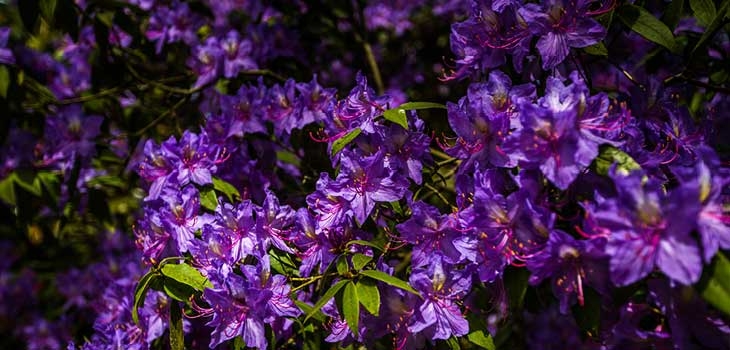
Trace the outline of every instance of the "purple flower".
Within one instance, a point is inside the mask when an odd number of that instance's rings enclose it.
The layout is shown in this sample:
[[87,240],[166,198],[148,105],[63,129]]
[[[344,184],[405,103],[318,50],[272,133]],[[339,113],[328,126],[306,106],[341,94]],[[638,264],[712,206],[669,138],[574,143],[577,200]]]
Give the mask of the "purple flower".
[[290,239],[291,232],[295,217],[295,212],[289,205],[280,205],[278,199],[274,193],[267,190],[267,195],[262,207],[257,212],[257,216],[256,225],[262,247],[266,251],[271,245],[285,252],[291,253],[295,252],[286,244]]
[[699,158],[693,168],[676,168],[675,172],[681,180],[681,185],[691,197],[686,200],[696,201],[701,208],[696,219],[697,229],[701,238],[704,260],[709,263],[720,248],[730,249],[730,214],[726,208],[727,201],[722,192],[730,180],[726,171],[722,167],[720,162],[713,150],[705,146],[697,149]]
[[316,185],[316,191],[307,196],[307,203],[309,207],[315,214],[315,219],[319,228],[334,228],[343,226],[347,221],[348,217],[352,217],[352,212],[350,208],[350,202],[343,197],[331,195],[332,189],[337,187],[334,181],[330,179],[327,173],[321,173]]
[[188,246],[195,236],[195,232],[211,221],[212,217],[208,214],[199,215],[200,204],[198,191],[192,186],[186,186],[182,191],[170,189],[161,195],[166,205],[161,207],[160,217],[162,224],[170,233],[177,246],[178,252],[183,253],[188,251]]
[[79,105],[71,105],[60,109],[57,114],[50,116],[46,119],[46,125],[44,130],[44,134],[49,150],[53,150],[49,158],[62,161],[62,168],[71,167],[75,159],[79,158],[84,161],[91,157],[96,151],[96,147],[95,138],[101,133],[100,128],[104,118],[97,116],[86,116]]
[[451,50],[456,56],[457,70],[449,75],[450,79],[463,77],[471,72],[478,72],[499,67],[505,63],[507,54],[511,54],[513,58],[513,64],[517,70],[521,70],[523,60],[529,52],[530,38],[527,23],[522,19],[513,6],[507,6],[499,11],[492,10],[492,1],[483,1],[479,3],[473,3],[470,17],[466,21],[455,23],[451,26],[450,44]]
[[512,167],[516,165],[517,160],[510,156],[501,149],[502,143],[511,130],[519,126],[519,118],[518,101],[534,99],[536,89],[530,84],[521,85],[513,87],[510,78],[500,71],[496,70],[490,73],[488,83],[474,83],[470,85],[466,97],[462,98],[457,105],[451,103],[447,104],[448,110],[449,124],[458,137],[454,146],[446,151],[461,159],[468,158],[472,161],[487,162],[497,166]]
[[[241,267],[244,276],[230,274],[223,280],[219,282],[215,289],[206,289],[202,295],[212,308],[206,311],[214,316],[207,324],[215,328],[212,333],[209,346],[213,348],[225,341],[241,335],[247,346],[265,349],[268,345],[265,329],[265,324],[271,324],[276,320],[282,317],[297,317],[301,312],[289,297],[290,286],[286,285],[286,277],[279,275],[271,276],[268,265],[268,257],[265,257],[258,266],[245,265]],[[283,332],[283,329],[274,329],[275,333]],[[213,279],[215,285],[217,279]]]
[[608,268],[603,250],[601,239],[591,240],[576,240],[565,232],[558,230],[553,230],[544,249],[527,261],[527,268],[531,271],[530,284],[535,285],[550,277],[553,292],[560,301],[560,313],[567,314],[571,305],[575,303],[576,297],[581,307],[584,302],[584,285],[593,287],[602,292],[607,292]]
[[330,132],[337,135],[342,134],[359,127],[364,133],[374,133],[374,119],[383,113],[387,108],[388,102],[388,96],[383,96],[377,97],[374,91],[368,86],[366,77],[359,72],[356,79],[357,85],[344,100],[339,101],[334,109],[333,114],[334,119],[326,121],[327,126]]
[[195,72],[198,77],[192,88],[198,88],[215,81],[221,74],[222,65],[221,65],[224,53],[218,40],[216,37],[210,37],[202,44],[198,45],[193,48],[193,53],[189,58],[187,64]]
[[455,217],[447,214],[443,215],[436,208],[422,202],[417,202],[411,205],[412,215],[410,219],[400,224],[396,227],[402,238],[405,242],[414,244],[412,256],[412,264],[413,268],[420,267],[429,264],[432,259],[439,258],[450,264],[458,263],[463,259],[462,254],[456,247],[454,241],[465,238],[462,234],[455,229],[456,227]]
[[574,72],[571,76],[572,83],[566,86],[561,79],[554,77],[548,78],[545,96],[540,99],[537,105],[523,101],[519,104],[521,127],[505,140],[505,150],[515,154],[523,166],[537,166],[545,176],[559,188],[565,190],[572,183],[582,170],[589,166],[598,153],[600,143],[614,143],[600,136],[602,122],[606,122],[606,129],[616,125],[607,123],[608,99],[606,95],[589,96],[585,83]]
[[252,43],[246,39],[241,39],[240,35],[236,30],[231,30],[220,41],[223,54],[223,75],[227,78],[235,78],[240,71],[250,70],[258,68],[257,64],[251,56],[252,50]]
[[468,333],[469,325],[461,312],[457,303],[467,292],[471,287],[471,279],[465,274],[445,268],[441,262],[437,259],[428,271],[422,270],[412,273],[409,282],[424,297],[412,316],[408,329],[412,333],[423,332],[426,337],[433,340],[450,338],[452,336],[462,336]]
[[340,156],[341,166],[340,173],[335,182],[330,183],[330,194],[337,196],[341,196],[349,202],[355,218],[359,224],[363,224],[374,208],[376,202],[389,202],[401,199],[408,187],[408,182],[404,177],[400,176],[387,167],[384,161],[384,152],[380,151],[370,156],[363,156],[355,152],[343,151]]
[[7,48],[8,40],[11,32],[9,27],[0,27],[0,64],[15,64],[15,58],[13,52]]
[[[461,247],[465,254],[476,266],[478,275],[481,281],[490,282],[500,276],[507,264],[523,265],[532,255],[539,252],[547,240],[549,233],[552,229],[555,214],[533,203],[529,198],[529,194],[522,190],[513,193],[506,197],[493,191],[489,185],[487,174],[477,173],[473,205],[462,210],[459,214],[460,220],[465,229],[478,243],[471,246]],[[466,250],[474,250],[473,254]]]
[[606,31],[599,23],[588,16],[593,14],[588,8],[591,2],[583,0],[578,1],[548,0],[540,5],[534,4],[527,4],[520,8],[519,12],[526,22],[530,23],[532,33],[540,37],[537,43],[537,47],[543,60],[542,67],[546,70],[554,68],[568,56],[570,48],[583,48],[597,43],[605,37]]
[[328,88],[323,88],[317,81],[316,74],[309,83],[297,83],[296,88],[299,93],[300,107],[302,108],[301,117],[297,122],[295,128],[301,128],[306,125],[318,121],[323,120],[327,117],[327,112],[334,108],[336,89]]
[[148,27],[145,34],[148,39],[156,42],[156,52],[160,53],[164,44],[166,43],[183,42],[189,46],[192,46],[198,42],[197,34],[196,33],[201,24],[202,20],[200,16],[191,10],[187,2],[179,2],[176,0],[170,4],[170,7],[162,6],[157,6],[150,19]]
[[594,207],[588,209],[590,222],[598,233],[607,237],[606,253],[610,256],[610,265],[611,279],[616,285],[623,286],[635,282],[644,277],[657,267],[672,279],[683,284],[691,284],[699,279],[702,269],[700,251],[690,233],[694,229],[700,208],[696,200],[691,199],[691,193],[679,187],[666,196],[658,182],[650,180],[645,185],[642,180],[643,172],[636,171],[625,176],[612,175],[618,192],[617,198],[597,200],[598,204]]
[[212,173],[215,173],[217,169],[216,165],[217,161],[218,151],[209,144],[207,136],[205,133],[199,135],[186,130],[178,142],[172,137],[163,143],[162,147],[167,155],[170,157],[169,162],[176,168],[177,180],[177,184],[183,186],[191,182],[200,185],[212,184]]

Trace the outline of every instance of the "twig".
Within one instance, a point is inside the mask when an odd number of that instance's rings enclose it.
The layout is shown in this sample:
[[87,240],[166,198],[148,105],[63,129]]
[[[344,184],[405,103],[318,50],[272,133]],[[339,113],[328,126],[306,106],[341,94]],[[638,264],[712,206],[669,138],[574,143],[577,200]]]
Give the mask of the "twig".
[[187,96],[179,101],[169,109],[162,113],[150,123],[141,129],[131,134],[138,137],[144,134],[145,132],[158,123],[163,119],[172,113],[178,108],[187,100]]

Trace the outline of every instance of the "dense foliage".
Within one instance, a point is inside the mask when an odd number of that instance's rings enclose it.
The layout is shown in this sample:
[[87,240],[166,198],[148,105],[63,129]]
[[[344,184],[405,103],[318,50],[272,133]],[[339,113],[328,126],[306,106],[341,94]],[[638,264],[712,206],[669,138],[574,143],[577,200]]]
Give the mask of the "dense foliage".
[[0,348],[57,349],[339,348],[542,349],[730,349],[730,40],[730,0],[584,0],[318,1],[190,0],[0,0],[0,202]]

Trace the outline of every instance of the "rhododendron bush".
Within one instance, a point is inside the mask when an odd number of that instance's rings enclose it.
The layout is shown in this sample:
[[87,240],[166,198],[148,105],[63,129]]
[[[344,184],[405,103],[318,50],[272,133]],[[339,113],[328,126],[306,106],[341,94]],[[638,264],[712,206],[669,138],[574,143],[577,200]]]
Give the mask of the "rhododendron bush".
[[422,349],[730,349],[730,0],[528,0],[374,1],[142,0],[0,0],[0,284],[0,348],[57,349]]

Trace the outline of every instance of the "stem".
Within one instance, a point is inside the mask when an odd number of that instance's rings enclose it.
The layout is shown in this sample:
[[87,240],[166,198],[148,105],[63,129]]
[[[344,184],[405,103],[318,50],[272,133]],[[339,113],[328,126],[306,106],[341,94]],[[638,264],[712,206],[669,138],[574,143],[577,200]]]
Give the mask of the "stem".
[[432,147],[431,149],[430,147],[430,152],[434,155],[445,160],[446,160],[455,159],[444,152],[440,150],[436,149]]
[[384,86],[378,65],[374,55],[370,44],[364,41],[363,42],[363,47],[365,51],[367,60],[373,74],[378,93],[382,95],[385,91]]
[[438,189],[427,183],[424,183],[424,186],[428,189],[432,191],[436,196],[444,202],[444,204],[449,205],[450,205],[449,201],[442,195]]
[[726,94],[730,94],[730,88],[719,86],[714,85],[698,80],[686,77],[683,73],[679,73],[668,78],[664,80],[664,84],[668,85],[672,84],[675,80],[680,80],[691,84],[697,86],[719,92]]
[[185,350],[184,338],[183,325],[182,310],[180,304],[176,301],[170,301],[170,320],[169,324],[170,338],[170,346],[171,350]]
[[145,132],[158,123],[163,119],[174,112],[178,108],[187,100],[187,97],[184,97],[169,109],[164,112],[147,125],[141,129],[133,133],[133,135],[138,137],[144,134]]

